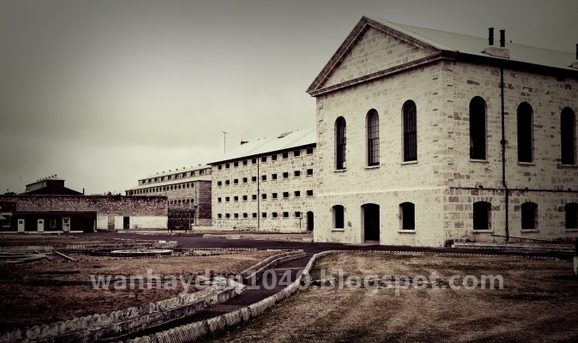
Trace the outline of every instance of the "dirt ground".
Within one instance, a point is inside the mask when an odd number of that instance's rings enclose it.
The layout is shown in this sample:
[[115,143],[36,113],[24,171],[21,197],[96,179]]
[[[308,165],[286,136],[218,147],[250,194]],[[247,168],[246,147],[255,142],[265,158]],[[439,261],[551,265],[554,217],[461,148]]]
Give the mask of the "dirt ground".
[[[237,328],[209,338],[203,342],[446,342],[578,342],[578,279],[574,277],[571,262],[558,260],[425,254],[403,255],[358,253],[330,255],[317,262],[311,279],[320,279],[323,269],[326,276],[333,275],[339,280],[340,269],[343,276],[343,289],[315,289],[311,286],[278,305],[262,316]],[[384,275],[399,276],[399,282],[379,282],[377,290],[371,289],[373,283],[368,281],[368,287],[362,286],[366,275],[374,275],[382,280]],[[499,289],[499,279],[494,279],[494,289],[490,289],[490,282],[486,279],[484,290],[481,285],[481,275],[502,276],[504,289]],[[356,275],[360,277],[361,285],[358,289],[348,289],[346,279]],[[436,272],[436,290],[431,282],[431,273]],[[478,286],[474,287],[474,278],[478,279]],[[449,284],[461,286],[454,290]],[[456,274],[460,277],[451,280]]]
[[[104,313],[174,297],[184,290],[180,277],[187,281],[191,275],[204,275],[206,270],[211,270],[217,273],[237,273],[274,254],[274,252],[254,251],[212,256],[176,256],[141,258],[113,258],[106,256],[92,256],[79,253],[66,253],[79,261],[69,261],[54,254],[47,255],[51,260],[45,259],[28,263],[7,265],[0,266],[0,332],[41,324],[48,324],[54,322],[97,313]],[[70,243],[56,237],[48,237],[40,242],[36,239],[20,238],[20,244],[45,245],[61,245]],[[161,277],[160,284],[155,282],[149,290],[148,284],[140,287],[138,278],[131,286],[129,276],[142,276],[145,280],[148,274]],[[101,285],[98,289],[94,288],[92,280],[98,280],[99,275],[105,279],[110,276],[111,280],[107,289]],[[87,243],[85,239],[73,239],[75,243]],[[125,288],[114,285],[122,286],[122,277],[126,278]],[[186,291],[191,292],[195,291],[194,284]],[[170,275],[174,275],[177,279],[173,282]],[[8,245],[3,241],[0,245]]]

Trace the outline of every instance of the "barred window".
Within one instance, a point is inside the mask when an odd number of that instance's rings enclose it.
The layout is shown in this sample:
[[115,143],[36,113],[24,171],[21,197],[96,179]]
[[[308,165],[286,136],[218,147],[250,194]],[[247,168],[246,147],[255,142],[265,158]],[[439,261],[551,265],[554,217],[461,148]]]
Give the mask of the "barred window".
[[403,109],[403,145],[404,161],[417,161],[417,129],[416,106],[413,101],[409,100],[404,104]]
[[533,134],[532,130],[533,120],[533,111],[531,105],[526,102],[522,102],[518,107],[517,112],[518,156],[518,162],[533,162]]
[[575,165],[576,140],[576,123],[575,114],[573,110],[567,107],[562,110],[561,115],[561,163],[568,165]]
[[367,162],[370,167],[371,166],[379,165],[379,116],[376,110],[373,109],[368,112],[367,117]]
[[481,97],[477,96],[470,101],[469,108],[470,142],[470,159],[486,160],[486,139],[487,135],[486,130],[486,105],[484,100]]
[[346,168],[346,123],[344,117],[340,117],[336,120],[335,127],[336,154],[336,169],[341,170]]

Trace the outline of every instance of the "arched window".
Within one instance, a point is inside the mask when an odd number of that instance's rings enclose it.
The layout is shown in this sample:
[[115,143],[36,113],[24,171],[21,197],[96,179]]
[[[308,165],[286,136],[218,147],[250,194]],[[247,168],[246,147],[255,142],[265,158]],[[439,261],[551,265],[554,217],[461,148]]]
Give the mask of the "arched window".
[[415,230],[415,204],[408,202],[404,202],[399,205],[400,221],[402,230]]
[[521,209],[522,218],[521,224],[523,230],[530,229],[537,229],[537,204],[530,202],[521,204]]
[[344,117],[340,117],[336,119],[335,127],[336,157],[336,169],[341,170],[346,168],[346,123]]
[[403,147],[404,161],[417,161],[417,135],[416,106],[413,101],[409,100],[404,104],[403,109]]
[[470,139],[470,159],[486,160],[486,105],[484,100],[480,97],[476,96],[471,100],[469,105]]
[[518,162],[533,162],[533,132],[532,128],[533,124],[533,111],[531,105],[526,102],[522,102],[518,107],[517,112],[518,155]]
[[578,203],[569,203],[565,205],[565,228],[568,229],[578,229]]
[[491,204],[487,202],[477,202],[473,204],[473,230],[490,230],[491,228],[490,214]]
[[379,154],[380,150],[379,141],[379,116],[376,110],[373,109],[368,112],[366,120],[367,122],[367,160],[368,166],[372,166],[379,165]]
[[561,163],[568,165],[575,165],[576,140],[576,133],[575,129],[576,125],[575,114],[573,110],[567,107],[562,110],[561,115]]
[[341,205],[336,205],[332,207],[334,228],[337,229],[344,229],[344,207]]

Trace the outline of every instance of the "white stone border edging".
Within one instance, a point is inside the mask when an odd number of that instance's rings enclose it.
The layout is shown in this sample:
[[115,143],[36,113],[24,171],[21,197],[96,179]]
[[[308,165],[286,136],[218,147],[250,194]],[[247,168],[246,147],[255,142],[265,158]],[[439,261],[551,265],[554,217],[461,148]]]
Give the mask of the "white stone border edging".
[[207,307],[227,300],[239,293],[239,286],[232,280],[223,278],[225,285],[212,286],[198,292],[182,295],[137,307],[133,307],[104,314],[96,314],[53,323],[49,325],[43,324],[21,330],[17,329],[0,335],[0,342],[51,342],[55,341],[86,342],[93,342],[97,340],[116,337],[133,333],[202,311]]
[[[124,341],[124,343],[162,343],[166,342],[177,343],[193,342],[210,334],[214,334],[228,327],[232,327],[256,317],[293,294],[299,289],[300,282],[304,275],[308,275],[317,258],[336,252],[334,251],[326,251],[314,255],[303,270],[301,276],[288,286],[277,293],[248,306],[213,318],[188,324],[150,335]],[[295,254],[301,251],[293,251],[293,256],[285,254],[280,259],[289,258],[285,261],[302,257],[306,255],[302,250],[300,254]],[[280,264],[274,260],[262,265],[267,268],[273,265]]]

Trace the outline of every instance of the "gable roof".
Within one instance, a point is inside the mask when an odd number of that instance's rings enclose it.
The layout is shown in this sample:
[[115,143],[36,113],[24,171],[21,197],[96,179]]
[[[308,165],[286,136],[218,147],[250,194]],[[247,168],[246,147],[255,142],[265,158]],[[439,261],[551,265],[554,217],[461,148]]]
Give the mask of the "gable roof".
[[[440,59],[454,59],[462,54],[495,61],[504,60],[516,63],[522,63],[545,67],[554,68],[571,72],[578,72],[577,68],[569,67],[577,60],[573,53],[546,49],[514,43],[505,43],[510,55],[509,59],[493,56],[483,53],[484,49],[488,47],[488,42],[487,38],[476,37],[467,35],[394,23],[378,18],[369,18],[364,15],[307,90],[308,93],[314,96],[349,85],[363,82],[418,65],[428,63]],[[369,27],[376,29],[407,43],[430,52],[430,56],[385,70],[381,70],[337,85],[325,86],[325,83],[346,57]]]
[[313,128],[303,129],[284,133],[270,137],[261,139],[240,145],[228,152],[219,159],[208,164],[215,164],[221,162],[257,156],[278,151],[281,151],[316,144],[316,129],[314,126]]

